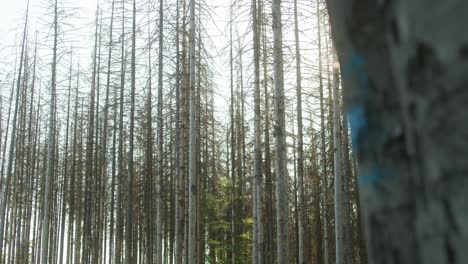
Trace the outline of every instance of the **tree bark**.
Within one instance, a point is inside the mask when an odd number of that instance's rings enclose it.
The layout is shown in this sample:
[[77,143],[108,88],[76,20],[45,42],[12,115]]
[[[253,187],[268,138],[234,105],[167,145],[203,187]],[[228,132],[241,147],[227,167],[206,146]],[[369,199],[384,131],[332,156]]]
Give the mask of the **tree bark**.
[[156,264],[162,264],[162,252],[163,230],[162,215],[163,211],[162,204],[162,192],[163,170],[163,45],[164,35],[163,20],[164,16],[163,9],[163,5],[164,1],[160,0],[159,3],[159,47],[158,70],[158,125],[157,123],[158,129],[158,142],[157,146],[158,160],[158,176],[156,190],[156,215],[157,219],[156,228]]
[[468,171],[466,139],[468,132],[463,116],[467,109],[468,93],[464,86],[466,82],[466,48],[467,38],[464,27],[468,6],[466,2],[458,0],[421,2],[413,0],[396,2],[366,1],[347,1],[329,0],[328,3],[335,41],[339,54],[345,92],[346,108],[351,126],[353,146],[358,155],[359,171],[359,186],[370,263],[464,263],[468,260],[466,226],[466,187],[468,183],[465,176]]
[[294,24],[296,65],[296,89],[297,105],[298,143],[297,147],[298,157],[297,163],[298,175],[298,187],[299,191],[298,208],[298,238],[299,264],[305,264],[307,256],[306,251],[304,247],[304,243],[306,232],[305,222],[304,205],[304,162],[303,139],[302,109],[302,87],[301,64],[300,42],[299,37],[298,19],[297,0],[294,0]]
[[195,264],[197,260],[196,241],[196,211],[197,205],[196,201],[197,197],[197,169],[196,158],[197,154],[196,152],[197,148],[196,143],[196,123],[195,116],[196,112],[195,97],[196,97],[195,82],[196,78],[195,73],[196,56],[195,51],[195,0],[190,1],[190,29],[189,36],[190,40],[189,53],[189,128],[189,190],[188,188],[189,196],[189,203],[188,248],[188,260],[189,264]]
[[336,264],[345,264],[344,251],[344,230],[343,207],[343,189],[342,168],[341,145],[341,125],[339,97],[339,75],[337,66],[334,64],[333,73],[333,111],[334,115],[333,118],[334,150],[334,174],[335,196],[335,242]]
[[277,250],[278,264],[285,264],[289,263],[288,215],[288,194],[287,190],[288,178],[287,168],[286,145],[285,120],[284,89],[283,62],[283,51],[281,11],[281,0],[273,0],[272,6],[273,26],[273,41],[274,47],[273,51],[274,63],[274,90],[275,98],[274,102],[275,120],[275,124],[274,128],[275,134],[276,158],[275,165],[276,182],[277,228]]
[[55,148],[55,120],[54,116],[55,114],[56,78],[57,56],[58,32],[58,5],[57,0],[55,0],[54,7],[54,36],[53,53],[52,66],[51,87],[50,91],[51,97],[49,115],[48,133],[47,154],[47,160],[45,180],[45,187],[43,201],[43,215],[42,224],[41,247],[41,264],[45,264],[48,263],[49,228],[50,212],[50,194],[51,182],[53,175],[53,163],[54,157],[53,153]]
[[[0,259],[5,256],[3,249],[4,238],[4,234],[7,231],[3,229],[7,223],[5,223],[6,217],[6,211],[8,195],[11,179],[13,176],[13,182],[15,181],[16,175],[13,175],[13,162],[14,154],[16,143],[16,138],[17,120],[19,109],[19,95],[21,87],[21,80],[23,64],[25,53],[26,42],[28,21],[29,15],[29,0],[28,0],[25,19],[20,57],[20,63],[18,73],[16,89],[16,97],[12,123],[12,129],[10,138],[10,142],[9,155],[5,183],[0,186],[1,195],[2,197],[1,201],[0,216]],[[2,163],[2,174],[0,177],[3,177],[3,160]],[[12,95],[11,100],[13,99],[13,88],[12,91]],[[6,146],[6,139],[5,141],[5,148]]]
[[119,110],[119,135],[118,158],[118,165],[117,190],[116,207],[117,205],[116,220],[117,220],[116,229],[115,257],[114,260],[116,264],[120,264],[122,257],[123,235],[123,208],[122,203],[123,187],[125,171],[124,160],[124,114],[124,93],[126,66],[125,33],[125,2],[122,2],[122,12],[121,45],[121,71],[120,87]]
[[131,63],[131,89],[130,94],[131,98],[130,107],[130,114],[129,151],[128,164],[127,195],[126,226],[126,257],[125,259],[127,264],[130,264],[134,262],[133,249],[133,205],[133,184],[135,171],[134,164],[134,137],[135,115],[135,104],[136,82],[136,0],[133,0],[132,19],[132,40]]
[[322,212],[323,234],[323,258],[324,264],[329,264],[329,257],[328,248],[329,244],[328,235],[328,196],[327,192],[328,184],[327,178],[328,176],[327,163],[326,142],[325,129],[326,131],[325,122],[325,105],[323,92],[322,65],[321,25],[320,6],[320,1],[318,0],[316,2],[317,24],[318,43],[319,63],[319,82],[320,104],[321,139],[321,144],[320,148],[321,154],[321,164],[322,168],[321,172],[322,188]]

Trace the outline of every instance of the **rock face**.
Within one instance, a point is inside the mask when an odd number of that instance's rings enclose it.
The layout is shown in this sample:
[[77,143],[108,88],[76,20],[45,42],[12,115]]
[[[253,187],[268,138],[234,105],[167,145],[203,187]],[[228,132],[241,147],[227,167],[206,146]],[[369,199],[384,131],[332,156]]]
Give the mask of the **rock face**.
[[369,252],[370,263],[396,263],[400,264],[431,263],[468,263],[468,166],[468,41],[468,35],[465,29],[468,22],[468,2],[463,0],[426,1],[420,0],[327,0],[334,36],[340,59],[347,111],[352,132],[353,147],[357,155],[359,166],[359,185]]

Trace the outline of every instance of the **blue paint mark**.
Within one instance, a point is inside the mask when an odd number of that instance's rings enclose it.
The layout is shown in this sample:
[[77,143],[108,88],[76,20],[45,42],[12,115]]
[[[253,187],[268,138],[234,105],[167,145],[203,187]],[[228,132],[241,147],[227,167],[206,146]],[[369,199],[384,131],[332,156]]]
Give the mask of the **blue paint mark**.
[[354,76],[356,77],[359,84],[360,90],[361,95],[363,99],[367,98],[368,91],[369,85],[369,80],[367,72],[365,68],[365,61],[363,57],[358,54],[359,53],[354,52],[348,62],[344,65],[342,74],[343,78],[349,78],[350,76]]
[[391,168],[387,167],[379,167],[375,164],[371,169],[362,175],[360,175],[358,179],[358,183],[362,186],[369,185],[375,185],[382,180],[382,178],[389,177],[390,177],[396,174],[395,170]]
[[346,76],[351,73],[354,69],[359,68],[364,68],[364,66],[365,62],[363,57],[358,54],[359,53],[354,52],[348,62],[344,65],[343,70],[343,76]]
[[363,134],[365,134],[368,129],[368,124],[367,119],[365,114],[365,110],[363,105],[356,105],[351,108],[348,112],[348,119],[350,124],[352,145],[354,149],[358,146],[360,138],[361,138]]
[[350,82],[354,82],[357,86],[354,92],[353,104],[350,107],[347,113],[351,134],[352,147],[354,151],[365,158],[368,167],[360,172],[362,173],[358,178],[359,185],[367,186],[370,185],[376,189],[380,189],[379,182],[386,177],[391,177],[398,174],[394,168],[387,166],[380,166],[374,156],[382,151],[383,142],[387,136],[386,132],[382,130],[378,120],[370,120],[368,115],[370,110],[367,108],[369,104],[369,96],[371,84],[369,76],[367,72],[365,59],[358,52],[353,52],[348,62],[343,66],[342,79],[347,79],[354,78]]
[[369,79],[365,67],[365,61],[363,57],[356,52],[353,52],[348,62],[344,65],[343,70],[343,78],[348,78],[353,75],[358,83],[357,101],[353,107],[352,105],[348,113],[348,119],[350,124],[352,145],[355,152],[359,147],[359,143],[364,134],[368,134],[369,126],[366,114],[365,103],[368,98],[369,90]]

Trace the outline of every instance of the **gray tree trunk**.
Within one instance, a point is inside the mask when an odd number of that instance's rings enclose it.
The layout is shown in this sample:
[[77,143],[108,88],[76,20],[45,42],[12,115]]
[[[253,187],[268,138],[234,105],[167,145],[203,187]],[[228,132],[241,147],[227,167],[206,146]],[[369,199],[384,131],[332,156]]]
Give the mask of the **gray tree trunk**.
[[230,42],[229,41],[230,49],[230,151],[231,165],[230,163],[231,171],[231,213],[230,217],[231,231],[231,264],[235,264],[236,258],[236,228],[235,223],[236,215],[235,206],[236,196],[235,157],[235,146],[234,115],[234,86],[233,79],[234,81],[233,64],[233,34],[232,29],[233,25],[233,1],[231,0],[230,7],[230,22],[229,26]]
[[[152,48],[151,33],[151,26],[150,19],[148,16],[148,82],[146,118],[146,182],[145,191],[146,195],[145,199],[146,231],[146,263],[153,263],[154,259],[154,248],[153,234],[154,230],[153,226],[154,222],[153,197],[152,193],[153,191],[153,132],[152,121],[153,123],[152,114],[152,59],[151,54]],[[150,12],[151,8],[149,3],[148,11]],[[155,258],[158,258],[157,253]],[[161,223],[156,223],[157,225]]]
[[[175,253],[174,260],[175,264],[182,264],[183,238],[183,228],[184,224],[183,220],[184,210],[184,204],[183,202],[184,198],[183,181],[184,177],[183,162],[183,133],[181,133],[183,121],[181,119],[181,107],[184,101],[181,97],[181,88],[180,55],[180,50],[179,41],[180,36],[179,31],[180,27],[179,18],[180,20],[179,0],[177,0],[176,10],[177,8],[176,23],[176,37],[175,41],[176,49],[176,109],[175,119],[176,121],[175,160],[176,173],[175,208],[175,247],[174,251]],[[184,93],[182,90],[182,96]]]
[[335,196],[335,242],[336,264],[344,264],[344,239],[343,202],[343,189],[342,168],[341,145],[341,123],[339,97],[339,76],[338,69],[334,64],[333,73],[333,132],[334,138],[333,142],[334,146],[334,174]]
[[277,225],[277,250],[278,264],[289,264],[288,214],[288,196],[287,189],[288,179],[286,149],[285,116],[284,91],[283,60],[281,8],[281,0],[273,0],[272,6],[273,26],[273,43],[274,47],[273,52],[274,62],[273,66],[274,70],[274,90],[275,98],[274,102],[275,122],[274,128],[275,134],[276,155],[275,166],[276,183]]
[[323,240],[323,264],[329,264],[329,256],[328,249],[329,245],[328,234],[328,193],[327,195],[328,181],[327,183],[328,172],[326,158],[327,154],[326,151],[325,122],[325,106],[323,90],[322,67],[322,56],[321,33],[321,21],[320,0],[316,1],[317,28],[319,63],[319,82],[320,104],[320,111],[321,133],[320,132],[321,140],[320,150],[321,154],[321,165],[322,169],[321,173],[322,189],[322,206]]
[[164,38],[163,31],[163,14],[164,0],[159,0],[159,47],[158,70],[158,115],[157,124],[158,128],[157,139],[158,144],[157,145],[158,161],[157,172],[158,176],[156,184],[156,237],[156,264],[161,264],[162,260],[163,222],[162,223],[163,218],[162,215],[163,211],[162,204],[162,192],[163,170],[163,42]]
[[304,175],[304,162],[303,139],[302,109],[302,96],[301,57],[299,39],[298,17],[297,0],[294,0],[294,22],[296,66],[296,93],[297,105],[298,143],[297,147],[298,157],[297,164],[299,197],[298,202],[298,250],[299,254],[298,258],[299,264],[306,264],[306,254],[304,246],[305,239],[307,235],[306,233],[304,209],[304,183],[303,179]]
[[55,119],[54,117],[55,113],[56,79],[57,55],[58,31],[58,5],[57,0],[55,0],[54,7],[54,37],[53,52],[52,67],[51,86],[50,91],[51,97],[49,115],[48,133],[47,154],[47,159],[45,179],[45,187],[43,201],[43,214],[42,223],[41,246],[41,259],[40,263],[44,264],[48,263],[47,257],[48,257],[49,232],[50,206],[50,184],[53,172],[53,166],[55,143]]
[[371,263],[466,263],[468,259],[467,210],[468,162],[466,114],[468,98],[466,66],[468,36],[465,27],[468,16],[468,2],[461,0],[433,1],[351,1],[329,0],[328,4],[335,40],[339,54],[345,92],[346,108],[351,126],[353,147],[358,156],[359,168],[359,184],[364,226],[366,231],[369,259]]
[[195,97],[196,97],[195,90],[195,79],[196,81],[195,70],[196,57],[195,50],[195,0],[191,0],[190,5],[190,31],[189,36],[190,40],[189,53],[189,128],[189,190],[188,188],[189,196],[189,209],[188,242],[188,260],[189,264],[195,264],[197,260],[196,241],[196,210],[197,206],[196,202],[197,198],[197,181],[196,158],[197,154],[196,139],[196,123],[195,116],[196,112]]
[[129,120],[130,118],[129,139],[128,175],[127,184],[127,199],[126,222],[126,240],[126,255],[125,262],[128,264],[134,263],[134,259],[137,256],[133,256],[133,236],[133,183],[135,170],[134,169],[134,144],[135,104],[136,82],[136,0],[133,0],[132,17],[132,40],[131,63],[131,72],[130,113]]
[[121,57],[120,82],[119,115],[119,133],[118,156],[118,168],[117,187],[116,208],[117,206],[116,218],[117,224],[116,222],[115,254],[114,263],[119,264],[121,263],[122,256],[123,234],[123,218],[122,220],[123,212],[122,200],[124,177],[125,173],[124,158],[124,131],[124,96],[126,65],[125,35],[125,2],[122,2],[122,16],[121,39]]
[[264,225],[263,221],[262,176],[262,154],[260,104],[260,37],[257,6],[257,0],[252,0],[253,32],[254,64],[254,112],[255,116],[254,129],[254,175],[253,180],[254,184],[253,189],[253,205],[254,224],[254,235],[255,233],[253,244],[253,263],[264,264]]
[[[25,51],[27,31],[28,22],[29,14],[29,0],[28,0],[25,21],[23,31],[22,48],[21,46],[20,62],[17,80],[15,106],[12,123],[12,128],[11,135],[7,169],[5,183],[0,186],[1,195],[0,222],[0,260],[4,255],[3,247],[4,239],[4,234],[6,231],[4,230],[6,217],[6,210],[8,195],[9,186],[11,181],[11,178],[14,177],[12,172],[13,168],[13,160],[16,143],[16,127],[17,119],[19,108],[19,96],[21,85],[23,62]],[[3,161],[2,164],[2,173],[0,177],[3,177]],[[13,98],[13,92],[14,88],[12,88],[12,95],[11,99]],[[6,139],[5,141],[5,148],[6,146]],[[11,100],[10,104],[11,107]]]

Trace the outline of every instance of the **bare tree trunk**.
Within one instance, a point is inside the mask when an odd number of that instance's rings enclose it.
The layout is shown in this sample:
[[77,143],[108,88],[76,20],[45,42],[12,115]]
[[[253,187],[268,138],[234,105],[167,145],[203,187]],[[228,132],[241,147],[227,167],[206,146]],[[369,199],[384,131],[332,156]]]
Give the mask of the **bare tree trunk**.
[[321,18],[320,1],[318,0],[316,2],[317,24],[318,43],[319,63],[319,82],[320,104],[320,111],[321,133],[321,144],[320,148],[321,156],[321,164],[322,168],[321,172],[322,186],[322,212],[323,234],[323,252],[324,264],[329,264],[329,257],[328,248],[329,244],[328,235],[328,196],[327,192],[328,184],[327,178],[328,176],[326,152],[325,119],[325,105],[323,92],[322,63],[322,44],[321,25]]
[[189,202],[188,249],[188,258],[189,264],[195,264],[197,259],[196,254],[196,210],[197,206],[196,202],[197,196],[197,173],[196,166],[197,168],[196,159],[196,123],[195,116],[196,112],[195,97],[196,96],[195,92],[195,65],[196,61],[195,48],[195,0],[190,1],[190,31],[189,36],[190,40],[189,55],[189,67],[190,71],[189,78],[189,101],[190,105],[189,112],[189,164]]
[[255,222],[254,223],[254,234],[256,230],[256,236],[253,242],[254,246],[253,255],[253,263],[261,264],[265,263],[264,225],[263,218],[263,210],[262,173],[262,152],[261,148],[262,144],[261,137],[260,106],[260,34],[258,18],[260,13],[257,9],[257,0],[252,0],[253,32],[254,64],[254,112],[255,116],[254,127],[254,164],[253,207],[253,213]]
[[[267,233],[265,237],[267,241],[265,248],[265,263],[271,263],[275,261],[273,232],[274,228],[273,206],[274,202],[274,198],[272,188],[271,158],[270,143],[270,107],[269,98],[270,94],[269,90],[268,62],[267,40],[266,25],[262,23],[262,28],[261,32],[262,36],[262,49],[263,53],[262,57],[263,75],[263,85],[265,101],[265,108],[264,112],[265,118],[265,127],[264,132],[265,150],[265,195],[264,193],[266,211]],[[264,15],[263,6],[263,0],[259,0],[259,11],[261,20],[263,20]]]
[[[153,232],[153,215],[154,217],[153,208],[153,200],[152,196],[153,188],[153,152],[152,111],[152,62],[151,53],[152,49],[151,32],[151,24],[148,17],[148,86],[146,112],[146,174],[145,181],[146,179],[145,193],[146,237],[146,263],[153,263],[154,257]],[[156,256],[158,259],[158,252],[156,252]]]
[[[354,204],[357,199],[353,199],[350,194],[352,180],[351,162],[350,157],[349,140],[348,119],[346,113],[344,112],[343,93],[342,95],[343,90],[341,89],[339,96],[341,100],[340,105],[341,106],[339,110],[342,118],[341,122],[342,128],[342,143],[343,149],[342,153],[343,163],[343,195],[342,199],[344,208],[343,209],[344,216],[343,217],[344,224],[343,237],[344,243],[343,247],[344,255],[344,263],[349,264],[353,263],[353,245],[352,222],[352,217],[354,213],[351,209],[351,205]],[[334,67],[339,67],[339,63],[335,54],[333,63]],[[356,189],[357,185],[352,187]],[[336,51],[333,52],[336,54]]]
[[96,82],[97,63],[98,39],[98,9],[96,12],[95,39],[93,57],[93,69],[91,83],[90,102],[88,118],[88,128],[86,146],[86,157],[85,180],[85,204],[84,213],[85,211],[84,222],[83,247],[82,263],[88,263],[91,259],[92,252],[93,248],[90,244],[93,242],[91,237],[93,224],[92,217],[92,208],[94,207],[93,200],[93,167],[94,135],[95,123],[94,125],[95,115],[95,104]]
[[125,2],[122,2],[122,16],[121,49],[121,70],[119,108],[119,135],[118,158],[118,165],[119,163],[117,182],[117,193],[116,204],[117,208],[116,217],[117,222],[116,227],[115,259],[114,260],[116,264],[120,264],[122,258],[123,236],[123,210],[122,201],[124,177],[125,173],[124,158],[124,127],[123,129],[124,121],[124,88],[125,84],[126,62],[125,37]]
[[[180,46],[179,21],[180,17],[179,4],[179,0],[176,0],[177,4],[176,27],[176,85],[176,112],[175,116],[176,124],[175,160],[176,172],[176,188],[175,192],[176,196],[175,227],[175,264],[182,264],[183,238],[183,225],[184,227],[183,218],[184,207],[183,200],[183,175],[184,171],[182,167],[183,165],[183,155],[182,151],[183,145],[183,133],[181,133],[182,126],[181,125],[182,122],[180,113],[181,111],[181,103],[185,102],[181,98],[181,90],[180,53]],[[184,94],[183,90],[182,94]]]
[[50,188],[53,172],[53,167],[55,143],[55,114],[56,78],[57,56],[58,30],[58,1],[55,0],[54,7],[54,35],[53,54],[52,65],[51,88],[50,92],[51,96],[49,115],[48,133],[47,156],[47,160],[45,180],[45,187],[43,201],[43,215],[42,224],[41,247],[41,264],[48,263],[49,228],[50,216]]
[[288,195],[287,191],[288,177],[287,167],[286,146],[285,119],[284,90],[283,63],[283,51],[281,11],[281,0],[273,0],[272,8],[273,24],[273,42],[274,46],[273,55],[274,59],[275,101],[274,107],[275,109],[275,124],[274,128],[275,134],[276,156],[275,166],[276,170],[276,180],[277,228],[277,250],[278,264],[285,264],[289,263],[289,250],[288,227]]
[[157,199],[156,204],[156,215],[157,219],[156,228],[156,237],[157,235],[156,244],[156,264],[162,264],[162,257],[163,249],[162,245],[163,239],[163,219],[162,215],[163,211],[162,204],[162,192],[163,170],[163,63],[164,25],[163,26],[164,12],[163,14],[164,1],[160,0],[159,3],[159,47],[158,70],[158,136],[157,152],[158,154],[158,176],[156,190]]
[[65,148],[64,159],[65,159],[64,164],[64,180],[62,192],[62,198],[61,221],[60,242],[59,253],[59,261],[63,261],[64,245],[65,222],[67,199],[66,195],[67,191],[68,179],[68,149],[69,135],[70,107],[71,101],[72,79],[72,58],[70,64],[69,81],[68,94],[67,107],[66,130]]
[[69,202],[70,210],[69,214],[68,235],[68,246],[67,253],[68,257],[67,259],[67,263],[72,263],[73,253],[74,248],[72,245],[72,239],[74,231],[77,227],[73,224],[76,218],[76,211],[75,207],[78,203],[75,195],[77,182],[76,177],[77,167],[76,160],[78,144],[78,108],[79,103],[78,102],[79,76],[79,67],[78,65],[77,74],[77,81],[75,89],[75,110],[74,117],[73,140],[72,161],[69,190],[70,188],[70,204]]
[[344,236],[343,202],[343,183],[342,174],[341,139],[341,125],[339,97],[339,74],[336,65],[333,69],[333,109],[334,117],[333,115],[334,153],[334,174],[335,196],[335,242],[336,264],[345,264],[344,251]]
[[128,189],[126,217],[126,256],[125,260],[127,264],[130,264],[134,262],[134,260],[132,255],[133,251],[133,208],[133,183],[135,170],[134,167],[134,138],[135,110],[136,76],[136,0],[133,0],[132,19],[132,40],[131,63],[131,93],[130,114],[129,151],[128,164],[129,162],[128,172],[127,187]]
[[[13,113],[12,128],[10,142],[9,155],[7,169],[7,176],[5,180],[5,184],[2,184],[0,187],[2,199],[1,198],[0,219],[0,260],[4,255],[3,247],[4,237],[4,233],[7,233],[4,229],[6,217],[6,209],[9,189],[10,187],[11,178],[17,176],[12,174],[13,166],[13,160],[16,142],[16,128],[17,118],[19,109],[19,95],[21,87],[21,79],[22,74],[23,62],[25,51],[27,31],[29,12],[29,0],[28,0],[26,12],[25,22],[23,30],[22,46],[20,56],[20,62],[17,80],[16,96],[14,114]],[[1,174],[0,177],[4,177]],[[13,178],[13,182],[15,181]],[[5,143],[6,146],[6,140]]]
[[299,191],[298,208],[298,238],[299,264],[305,264],[307,255],[306,254],[304,243],[306,232],[305,222],[304,205],[304,166],[303,136],[302,111],[302,88],[301,65],[301,57],[299,39],[298,17],[297,4],[297,0],[294,0],[294,8],[295,42],[296,64],[296,86],[297,108],[298,139],[298,144],[297,148],[298,156],[297,164],[298,172],[298,187]]
[[234,86],[233,81],[234,77],[233,70],[233,38],[232,34],[233,14],[233,3],[231,0],[230,11],[230,22],[229,26],[230,42],[230,102],[230,143],[231,149],[230,153],[231,161],[231,214],[230,218],[231,230],[231,264],[236,264],[236,224],[235,226],[236,218],[236,211],[235,207],[236,201],[236,188],[235,165],[235,147],[234,118]]

